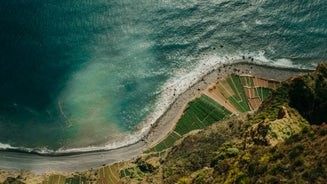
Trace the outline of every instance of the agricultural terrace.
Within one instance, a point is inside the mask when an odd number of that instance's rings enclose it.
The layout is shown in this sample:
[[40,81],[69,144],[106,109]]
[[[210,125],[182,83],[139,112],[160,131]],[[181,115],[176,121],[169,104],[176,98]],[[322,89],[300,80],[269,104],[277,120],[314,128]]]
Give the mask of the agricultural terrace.
[[260,105],[264,99],[268,97],[272,89],[276,89],[279,83],[278,81],[267,80],[248,75],[244,75],[240,76],[236,75],[232,75],[218,81],[216,84],[211,86],[203,92],[201,96],[188,104],[182,116],[177,123],[176,126],[163,140],[153,147],[146,151],[146,153],[153,152],[160,152],[173,146],[177,140],[178,140],[184,135],[193,130],[202,129],[218,121],[227,119],[234,115],[252,110],[256,110]]
[[179,120],[174,130],[169,133],[167,137],[154,147],[146,152],[150,152],[154,151],[156,152],[164,150],[172,146],[179,139],[184,135],[188,133],[193,130],[202,129],[218,121],[228,119],[232,114],[232,113],[209,97],[203,94],[202,96],[189,103],[182,116]]

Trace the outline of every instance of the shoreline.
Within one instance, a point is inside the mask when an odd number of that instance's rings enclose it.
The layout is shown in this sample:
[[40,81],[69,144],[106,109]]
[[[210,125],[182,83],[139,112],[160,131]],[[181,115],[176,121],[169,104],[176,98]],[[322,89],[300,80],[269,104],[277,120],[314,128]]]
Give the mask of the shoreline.
[[[137,141],[118,148],[107,150],[101,149],[84,152],[72,152],[47,154],[31,152],[27,152],[20,150],[0,150],[0,162],[4,163],[0,168],[10,170],[17,169],[30,170],[39,173],[43,173],[51,171],[61,171],[68,172],[84,170],[96,167],[99,167],[104,164],[109,164],[124,160],[131,160],[139,155],[148,148],[160,142],[175,126],[178,120],[182,114],[187,103],[195,98],[204,91],[207,87],[220,78],[234,73],[237,74],[250,74],[262,78],[278,80],[280,81],[285,80],[299,73],[310,72],[314,70],[269,65],[266,63],[259,63],[251,62],[248,60],[233,60],[233,63],[220,64],[206,74],[204,73],[193,85],[189,86],[185,91],[178,95],[165,111],[150,127],[144,137]],[[79,162],[87,160],[87,162],[83,164]],[[17,164],[20,159],[22,163]],[[28,164],[34,164],[34,168],[30,165]],[[25,161],[29,159],[29,163]],[[46,166],[47,164],[52,167]]]
[[241,60],[234,60],[234,63],[227,64],[223,64],[217,68],[212,70],[206,74],[194,84],[185,91],[179,95],[176,99],[169,107],[159,118],[156,122],[151,128],[149,132],[146,136],[146,141],[149,143],[147,149],[157,144],[166,137],[167,134],[173,130],[177,122],[182,115],[185,108],[188,103],[196,98],[205,91],[208,87],[221,78],[233,74],[248,74],[256,76],[262,78],[266,79],[270,79],[279,81],[283,81],[297,74],[302,73],[315,71],[310,69],[303,69],[287,67],[269,65],[247,61]]

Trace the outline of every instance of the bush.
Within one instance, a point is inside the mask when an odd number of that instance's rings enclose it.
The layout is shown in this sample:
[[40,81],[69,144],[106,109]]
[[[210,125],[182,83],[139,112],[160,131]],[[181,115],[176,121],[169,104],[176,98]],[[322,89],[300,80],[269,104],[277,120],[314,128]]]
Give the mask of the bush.
[[289,157],[290,159],[294,159],[302,153],[304,149],[304,146],[301,144],[299,144],[294,147],[292,149],[289,153]]
[[250,177],[248,177],[245,173],[241,172],[237,175],[236,180],[236,182],[234,183],[241,184],[246,184],[251,183],[251,181]]
[[319,131],[319,135],[321,136],[325,136],[327,134],[327,130],[323,129]]
[[179,179],[177,183],[180,184],[189,184],[189,179],[187,177],[183,177]]
[[196,177],[192,182],[192,183],[196,184],[200,184],[205,183],[205,179],[204,174],[200,172],[201,173],[198,173]]
[[239,151],[237,148],[229,148],[225,151],[228,153],[226,153],[228,157],[234,157],[238,155]]
[[276,175],[282,172],[283,172],[284,168],[282,164],[278,163],[278,164],[272,166],[270,170],[270,172],[272,175]]
[[302,166],[304,164],[304,160],[301,158],[297,158],[293,164],[293,167],[296,167],[294,168]]
[[299,134],[295,134],[291,136],[284,142],[287,144],[289,144],[297,142],[301,139],[300,138]]

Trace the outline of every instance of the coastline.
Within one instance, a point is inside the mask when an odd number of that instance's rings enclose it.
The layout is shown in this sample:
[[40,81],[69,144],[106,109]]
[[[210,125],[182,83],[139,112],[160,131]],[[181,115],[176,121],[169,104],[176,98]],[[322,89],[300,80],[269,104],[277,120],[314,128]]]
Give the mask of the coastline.
[[173,129],[183,112],[184,108],[188,102],[195,98],[212,83],[216,81],[221,77],[235,73],[238,74],[249,74],[268,79],[273,79],[281,81],[299,73],[314,71],[309,69],[301,69],[268,65],[265,63],[255,63],[245,60],[233,60],[233,63],[227,64],[222,64],[211,70],[209,73],[205,74],[183,92],[176,96],[175,100],[155,122],[149,129],[142,139],[122,147],[108,150],[97,150],[85,152],[77,152],[53,155],[48,154],[37,154],[30,152],[24,152],[16,150],[6,151],[0,151],[0,162],[5,164],[2,164],[1,169],[9,169],[7,170],[17,169],[30,170],[37,173],[43,173],[51,171],[63,171],[67,172],[84,170],[96,167],[102,166],[100,165],[114,163],[123,160],[131,160],[140,154],[146,149],[159,142]]
[[248,74],[256,76],[261,78],[274,80],[281,81],[286,80],[291,77],[300,73],[310,72],[315,71],[310,69],[302,69],[287,67],[269,65],[262,63],[256,63],[244,60],[234,60],[234,62],[230,64],[223,64],[217,68],[212,70],[191,86],[184,92],[180,94],[172,104],[170,104],[169,108],[165,111],[151,128],[145,139],[148,144],[148,148],[149,148],[155,145],[165,138],[168,133],[173,130],[177,122],[183,114],[183,112],[187,104],[187,103],[200,96],[208,87],[221,78],[228,75],[235,74]]

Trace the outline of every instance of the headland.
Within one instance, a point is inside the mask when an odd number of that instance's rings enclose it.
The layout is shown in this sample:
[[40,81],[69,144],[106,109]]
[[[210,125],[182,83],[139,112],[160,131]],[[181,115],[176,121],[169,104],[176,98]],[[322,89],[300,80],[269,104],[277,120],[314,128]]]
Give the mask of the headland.
[[176,123],[182,114],[184,109],[189,102],[198,96],[213,83],[225,76],[233,74],[248,74],[267,79],[271,79],[281,81],[288,79],[288,78],[297,74],[311,72],[312,70],[306,69],[288,68],[278,67],[256,63],[244,60],[236,60],[229,64],[224,64],[203,75],[194,85],[188,86],[188,89],[179,95],[176,99],[169,107],[151,127],[146,135],[140,140],[133,144],[127,145],[123,147],[111,150],[103,150],[81,153],[76,152],[72,154],[48,155],[33,154],[29,153],[10,151],[1,151],[0,154],[1,169],[10,170],[28,170],[37,173],[44,173],[54,171],[70,172],[83,170],[100,167],[105,164],[110,164],[124,160],[130,160],[138,156],[145,150],[161,141],[174,127]]

